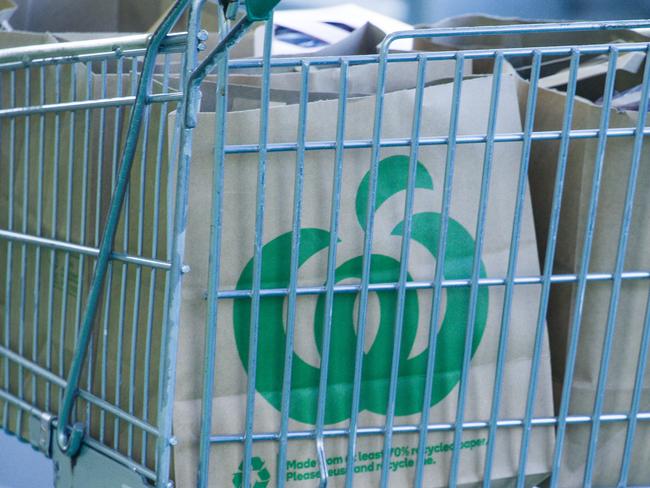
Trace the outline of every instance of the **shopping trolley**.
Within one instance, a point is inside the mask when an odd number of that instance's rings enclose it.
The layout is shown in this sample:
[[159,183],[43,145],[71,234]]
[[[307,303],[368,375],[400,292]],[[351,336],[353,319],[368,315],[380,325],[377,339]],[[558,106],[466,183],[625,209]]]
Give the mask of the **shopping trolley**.
[[[219,37],[215,50],[205,53],[206,33],[200,29],[203,0],[179,0],[152,35],[9,49],[0,52],[2,162],[0,166],[0,267],[2,318],[0,349],[0,417],[3,427],[56,461],[57,486],[174,486],[173,457],[182,423],[175,424],[176,371],[184,277],[194,272],[186,263],[193,133],[201,123],[201,87],[216,72],[214,167],[209,246],[203,310],[205,321],[200,377],[202,389],[195,472],[198,486],[284,486],[289,481],[287,451],[293,442],[308,442],[315,453],[313,483],[353,486],[358,439],[380,437],[382,458],[390,459],[399,434],[416,436],[419,448],[412,451],[411,478],[417,487],[425,483],[427,435],[439,431],[453,434],[446,474],[449,486],[460,484],[464,432],[484,432],[482,486],[490,486],[499,430],[521,431],[512,477],[524,486],[532,433],[538,428],[556,432],[548,464],[551,487],[558,483],[567,430],[576,425],[589,426],[588,453],[583,483],[591,485],[599,433],[605,424],[625,424],[618,486],[627,486],[637,430],[650,416],[642,407],[650,330],[648,313],[635,357],[632,400],[627,411],[607,412],[603,403],[618,300],[625,282],[648,282],[649,270],[624,268],[646,123],[649,67],[645,68],[637,127],[609,128],[608,109],[596,130],[573,130],[571,109],[555,131],[534,131],[536,90],[547,59],[568,59],[567,107],[574,103],[580,56],[609,56],[604,106],[610,108],[619,54],[648,51],[650,44],[641,42],[466,49],[452,48],[403,53],[391,52],[396,41],[543,34],[563,35],[650,27],[650,21],[526,25],[418,30],[391,34],[382,42],[378,55],[272,57],[273,28],[267,28],[262,58],[229,59],[229,51],[258,22],[268,22],[276,1],[227,2],[219,10]],[[381,149],[398,147],[408,154],[410,176],[404,189],[411,196],[417,187],[418,148],[435,145],[445,148],[442,222],[448,222],[455,154],[462,145],[482,144],[488,155],[498,143],[520,142],[522,150],[505,276],[485,276],[481,267],[492,157],[486,156],[483,167],[471,271],[466,279],[449,279],[440,265],[431,281],[412,280],[407,265],[399,265],[399,279],[379,282],[372,278],[371,268]],[[387,406],[382,427],[367,426],[360,420],[365,323],[373,292],[389,291],[402,311],[415,288],[432,291],[434,311],[443,307],[444,289],[468,288],[473,317],[480,313],[481,290],[493,287],[504,289],[489,418],[466,419],[474,319],[467,323],[452,423],[430,417],[426,407],[416,423],[396,423],[402,319],[397,318],[393,352],[384,358],[388,373]],[[336,251],[342,181],[341,170],[332,175],[331,227],[324,286],[300,286],[298,276],[304,194],[300,181],[306,152],[329,150],[340,169],[346,149],[370,150],[367,204],[362,224],[366,233],[358,283],[336,284]],[[217,357],[218,309],[226,301],[249,300],[248,350],[259,351],[262,303],[271,295],[288,301],[279,423],[277,432],[259,431],[254,424],[262,402],[256,400],[257,353],[247,354],[244,428],[236,434],[216,434],[212,431],[215,387],[222,377]],[[326,422],[328,381],[326,360],[319,369],[317,420],[312,430],[291,429],[291,379],[297,296],[323,296],[330,316],[323,330],[322,358],[330,357],[331,311],[336,294],[358,294],[358,322],[349,424],[333,427]],[[536,415],[536,397],[551,286],[574,286],[577,299],[567,350],[566,385],[571,383],[578,347],[582,309],[588,284],[610,282],[613,289],[593,415],[570,415],[571,388],[558,391],[558,415]],[[377,71],[376,94],[386,92],[388,65],[416,62],[415,98],[422,104],[427,64],[453,62],[449,133],[440,137],[420,137],[415,122],[411,138],[386,138],[382,132],[384,96],[376,97],[372,137],[361,140],[348,138],[343,127],[349,107],[358,96],[346,84],[352,66],[370,66]],[[502,134],[498,129],[493,105],[485,134],[457,134],[461,91],[468,61],[488,61],[500,69],[510,59],[529,59],[529,86],[522,131]],[[250,286],[231,291],[220,283],[225,159],[236,154],[254,154],[258,162]],[[302,76],[296,118],[304,129],[309,99],[309,73],[327,67],[340,69],[336,133],[331,140],[310,140],[303,129],[294,142],[273,142],[270,137],[271,76],[277,70],[296,70]],[[557,274],[553,267],[567,156],[571,140],[598,140],[592,193],[587,205],[586,231],[576,274]],[[542,273],[523,276],[518,272],[519,245],[531,149],[537,140],[560,143],[560,165],[551,196],[552,210]],[[291,278],[286,286],[272,289],[262,283],[267,162],[273,153],[288,154],[296,160],[292,229],[289,248]],[[634,148],[614,267],[610,272],[590,273],[590,260],[607,139],[627,137]],[[524,414],[519,418],[502,417],[500,406],[506,392],[502,387],[513,296],[526,285],[540,287],[539,314],[530,328],[533,350]],[[260,78],[259,140],[257,144],[228,143],[228,73],[253,73]],[[241,463],[227,479],[210,477],[215,448],[234,444],[242,447]],[[278,445],[276,469],[270,471],[254,453],[260,442]],[[425,385],[431,384],[435,368],[436,323],[429,333]],[[333,438],[347,440],[346,457],[330,462],[326,441]],[[378,466],[381,487],[392,484],[389,462]],[[409,228],[415,216],[408,197],[404,222]],[[185,13],[187,32],[170,33]],[[449,227],[442,227],[439,249],[444,249]],[[423,391],[425,405],[431,405],[432,387]],[[409,245],[401,247],[402,263],[408,263]]]

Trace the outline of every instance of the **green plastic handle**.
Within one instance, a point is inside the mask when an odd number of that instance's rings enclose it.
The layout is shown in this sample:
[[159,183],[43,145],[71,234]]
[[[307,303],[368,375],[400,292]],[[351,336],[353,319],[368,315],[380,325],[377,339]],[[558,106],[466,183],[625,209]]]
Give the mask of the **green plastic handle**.
[[281,0],[246,0],[247,15],[250,20],[257,21],[263,21],[268,20],[274,8],[279,2]]

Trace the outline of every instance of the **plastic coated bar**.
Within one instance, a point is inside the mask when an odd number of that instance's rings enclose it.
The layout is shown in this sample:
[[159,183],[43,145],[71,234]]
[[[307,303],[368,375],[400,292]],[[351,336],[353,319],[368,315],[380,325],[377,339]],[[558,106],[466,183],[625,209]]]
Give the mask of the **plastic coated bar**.
[[83,426],[75,425],[71,433],[67,431],[67,424],[70,418],[77,391],[84,360],[92,331],[96,311],[100,298],[117,228],[137,143],[142,114],[145,106],[145,99],[151,83],[151,76],[159,47],[166,34],[178,20],[188,0],[178,0],[151,38],[148,51],[143,64],[142,74],[138,88],[138,96],[131,114],[130,125],[121,161],[120,173],[111,204],[93,277],[77,344],[59,417],[60,422],[57,428],[57,441],[61,450],[73,457],[78,451],[84,436]]
[[596,223],[598,201],[602,179],[607,139],[605,132],[609,124],[611,104],[614,90],[614,84],[616,73],[616,61],[618,57],[618,49],[612,45],[610,54],[608,71],[605,86],[600,127],[601,135],[598,142],[586,228],[584,236],[584,246],[581,258],[578,285],[576,293],[576,304],[573,312],[567,352],[567,359],[562,392],[555,449],[553,459],[553,467],[549,485],[554,488],[558,484],[560,473],[560,464],[562,457],[566,427],[565,419],[568,415],[579,337],[587,283],[584,278],[588,271]]
[[343,144],[345,137],[349,73],[348,66],[344,60],[341,65],[341,70],[339,84],[339,95],[336,136],[337,146],[335,154],[335,165],[330,216],[330,239],[328,251],[326,291],[324,313],[324,326],[323,331],[316,424],[316,445],[319,463],[320,477],[320,487],[325,488],[328,481],[327,459],[324,442],[325,418],[327,403],[327,391],[333,317],[334,293],[334,284],[336,280],[336,262],[340,223],[339,219],[340,211],[343,165]]

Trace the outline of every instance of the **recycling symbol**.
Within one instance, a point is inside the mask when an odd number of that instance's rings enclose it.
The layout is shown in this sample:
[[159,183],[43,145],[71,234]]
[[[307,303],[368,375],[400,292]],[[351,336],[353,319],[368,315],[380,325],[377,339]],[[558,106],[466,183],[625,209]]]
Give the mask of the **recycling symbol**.
[[[329,425],[348,420],[351,415],[357,337],[355,305],[358,293],[335,293],[331,324],[331,349],[326,396],[325,422]],[[446,303],[443,320],[438,330],[432,385],[431,407],[443,400],[460,381],[469,316],[470,288],[465,286],[445,287]],[[397,302],[397,290],[376,291],[379,305],[379,325],[374,341],[363,357],[360,409],[383,415],[387,413]],[[257,391],[277,410],[281,409],[286,336],[284,324],[286,296],[265,296],[260,298],[256,384]],[[425,386],[429,349],[412,356],[418,327],[420,306],[417,291],[410,288],[405,294],[402,337],[399,359],[395,416],[405,416],[421,412],[425,396]],[[297,421],[314,425],[317,415],[320,368],[309,364],[293,352],[289,417]],[[449,218],[447,225],[447,244],[444,260],[444,280],[467,280],[472,274],[475,241],[469,232],[456,220]],[[291,269],[292,231],[277,237],[264,245],[262,253],[262,289],[289,288]],[[410,160],[407,156],[392,156],[379,162],[377,177],[376,210],[392,196],[407,190]],[[412,216],[410,239],[422,246],[435,259],[439,259],[438,248],[442,223],[441,213],[421,212]],[[235,300],[233,312],[234,333],[239,356],[244,368],[248,366],[251,319],[251,298]],[[299,267],[303,266],[310,258],[329,248],[330,232],[315,228],[302,228],[300,232]],[[370,257],[370,283],[394,283],[399,281],[400,262],[392,257],[374,253]],[[472,358],[479,347],[487,321],[489,294],[487,287],[480,287],[477,296],[471,352]],[[340,264],[335,273],[335,283],[357,281],[362,277],[363,257],[359,256]],[[361,229],[365,229],[371,176],[367,172],[356,192],[356,217]],[[320,294],[312,323],[318,351],[321,356],[325,311],[325,296]],[[433,180],[425,166],[417,162],[415,189],[433,190]],[[252,290],[254,267],[252,258],[244,268],[237,283],[237,290]],[[391,235],[397,237],[404,236],[404,221],[393,228]],[[485,265],[481,262],[480,277],[486,277]]]
[[[270,479],[270,474],[265,465],[265,462],[259,457],[253,457],[251,461],[251,465],[250,488],[265,488],[269,485]],[[244,466],[242,461],[239,466],[238,471],[233,476],[233,486],[236,488],[242,488],[243,478],[243,472]]]

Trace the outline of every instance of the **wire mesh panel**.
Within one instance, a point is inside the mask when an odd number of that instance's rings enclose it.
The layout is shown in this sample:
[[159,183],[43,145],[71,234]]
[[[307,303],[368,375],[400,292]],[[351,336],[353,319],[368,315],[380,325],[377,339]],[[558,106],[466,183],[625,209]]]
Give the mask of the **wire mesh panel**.
[[[179,444],[176,449],[177,482],[192,483],[199,460],[199,486],[232,483],[236,486],[404,486],[446,486],[511,483],[522,486],[642,485],[650,482],[643,446],[647,432],[647,271],[642,243],[646,234],[645,196],[636,190],[643,173],[647,78],[643,61],[630,70],[621,67],[636,55],[644,60],[648,47],[641,36],[606,32],[645,25],[640,23],[552,25],[421,31],[388,36],[378,56],[272,58],[269,28],[263,62],[235,59],[217,66],[216,84],[204,83],[204,90],[216,90],[215,117],[207,107],[197,116],[189,201],[187,303],[198,304],[181,310],[181,323],[192,331],[181,332],[177,374],[184,381],[175,411]],[[637,84],[641,93],[638,115],[615,113],[619,93]],[[394,41],[413,38],[420,53],[390,53]],[[195,450],[198,402],[203,403],[199,457]],[[252,103],[242,86],[258,88],[259,103]],[[205,323],[206,338],[196,337],[194,324]],[[204,369],[203,386],[192,373]],[[203,359],[188,353],[206,347]],[[528,42],[508,36],[532,34]],[[205,224],[209,204],[211,228]],[[197,306],[207,296],[207,308]]]
[[[0,195],[2,206],[0,221],[0,254],[2,282],[2,322],[0,414],[3,428],[29,440],[29,419],[34,413],[59,413],[78,336],[80,323],[116,179],[146,45],[145,36],[114,44],[96,45],[63,46],[58,53],[25,48],[18,58],[10,49],[2,59],[0,68],[2,81]],[[171,170],[166,113],[175,109],[182,95],[171,87],[171,75],[186,45],[177,35],[158,58],[159,71],[152,84],[150,101],[146,108],[129,189],[96,322],[96,331],[87,353],[73,420],[85,424],[89,443],[106,454],[119,458],[148,478],[154,478],[161,375],[161,341],[166,277],[169,266],[167,211]]]
[[[33,442],[33,418],[57,437],[39,441],[46,454],[84,460],[84,448],[117,462],[158,486],[304,486],[537,486],[629,486],[650,484],[647,452],[649,411],[646,366],[650,335],[648,297],[646,162],[648,74],[646,38],[628,29],[650,26],[647,22],[526,25],[413,31],[388,35],[375,55],[273,57],[273,23],[256,30],[275,2],[249,2],[246,9],[219,11],[218,47],[198,60],[201,1],[192,2],[186,34],[167,35],[189,2],[180,0],[153,36],[0,51],[0,418],[3,428]],[[248,32],[252,40],[264,38],[263,56],[239,59],[237,41]]]

